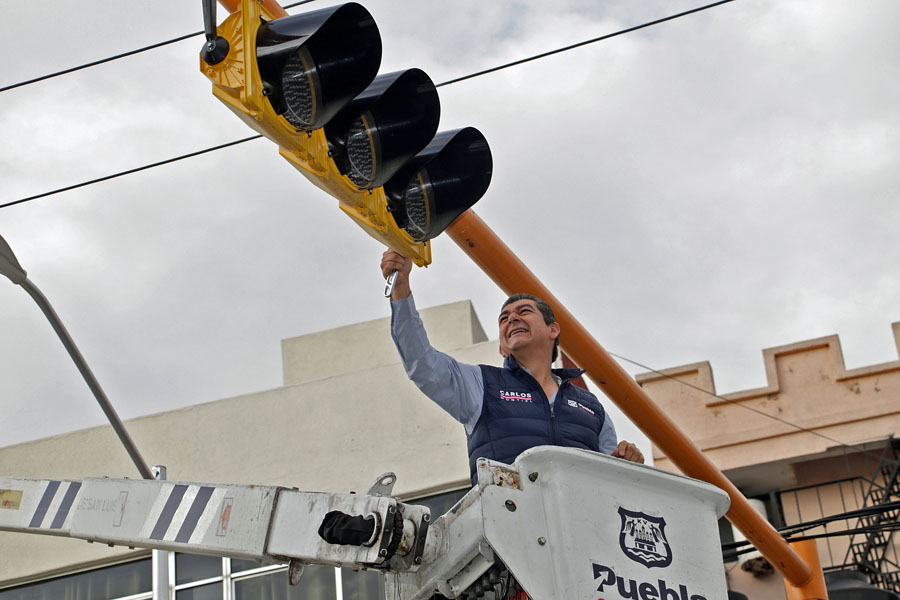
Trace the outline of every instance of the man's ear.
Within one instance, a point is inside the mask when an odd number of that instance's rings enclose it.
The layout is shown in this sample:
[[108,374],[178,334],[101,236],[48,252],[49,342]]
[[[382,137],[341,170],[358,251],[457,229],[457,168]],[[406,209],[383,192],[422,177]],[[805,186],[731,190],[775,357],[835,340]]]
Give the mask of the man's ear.
[[498,350],[500,355],[505,359],[507,356],[508,355],[504,352],[503,347],[502,345],[498,345]]
[[560,334],[561,329],[558,322],[554,322],[549,325],[551,335],[551,339],[556,339]]

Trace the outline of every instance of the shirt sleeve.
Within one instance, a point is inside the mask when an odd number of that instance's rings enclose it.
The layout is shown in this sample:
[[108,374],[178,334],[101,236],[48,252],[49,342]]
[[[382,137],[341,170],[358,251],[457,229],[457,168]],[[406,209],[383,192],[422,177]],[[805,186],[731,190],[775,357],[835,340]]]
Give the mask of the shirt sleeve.
[[606,412],[604,422],[599,435],[599,448],[600,452],[608,455],[612,454],[618,445],[617,436],[613,422],[608,412]]
[[436,350],[430,345],[421,319],[416,309],[412,295],[404,299],[391,301],[392,314],[391,323],[391,333],[407,375],[425,395],[465,426],[466,431],[470,435],[482,412],[484,388],[483,377],[480,367],[460,362],[448,355]]

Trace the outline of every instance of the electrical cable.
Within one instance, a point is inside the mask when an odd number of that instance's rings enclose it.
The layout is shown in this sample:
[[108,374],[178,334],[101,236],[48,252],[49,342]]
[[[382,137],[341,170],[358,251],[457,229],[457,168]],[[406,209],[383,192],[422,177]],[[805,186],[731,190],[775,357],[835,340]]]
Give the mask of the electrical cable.
[[[603,40],[691,14],[730,2],[735,0],[722,0],[717,2],[612,33],[523,59],[446,81],[434,86],[441,87],[504,69],[585,45]],[[178,157],[85,182],[68,186],[6,203],[0,205],[0,209],[5,208],[47,196],[107,180],[190,157],[195,156],[261,137],[257,135],[253,137],[194,152],[184,156]],[[84,68],[83,66],[54,74],[5,88],[0,89],[0,92],[22,85],[38,81],[61,74]],[[309,2],[314,0],[304,0],[285,6],[285,8],[292,7]],[[112,57],[85,66],[90,66],[116,59]],[[204,35],[202,31],[178,39],[199,35]],[[118,56],[127,56],[144,50],[138,50]],[[154,46],[163,45],[170,42],[165,42]]]
[[[891,511],[900,509],[900,501],[885,503],[832,515],[806,522],[791,525],[783,527],[778,530],[784,537],[793,540],[796,534],[837,521],[856,519],[869,516],[874,516],[887,513]],[[723,544],[722,548],[728,550],[742,547],[751,543],[744,540]],[[887,522],[887,523],[859,528],[876,530],[900,526],[897,522]]]
[[702,11],[734,1],[735,0],[721,0],[716,2],[635,26],[553,50],[484,70],[449,80],[436,85],[438,87],[455,83],[508,68],[570,50],[583,46],[615,37]]
[[804,531],[836,521],[850,519],[880,515],[895,510],[900,510],[900,501],[883,503],[874,505],[814,520],[781,528],[779,531],[783,533],[786,537],[790,537]]
[[[798,533],[826,525],[831,522],[870,517],[888,513],[892,511],[900,510],[900,502],[890,502],[863,508],[788,526],[778,529],[779,533],[789,542],[832,537],[848,536],[865,533],[892,532],[900,531],[900,524],[895,520],[877,524],[829,532],[825,532],[803,536],[797,536]],[[721,545],[723,553],[730,557],[735,557],[755,550],[747,540],[726,543]]]
[[154,163],[135,168],[76,184],[50,191],[0,205],[0,209],[58,193],[75,189],[141,171],[171,163],[240,144],[253,140],[261,138],[263,136],[259,134],[211,147]]
[[[786,538],[786,541],[793,543],[794,542],[819,539],[824,538],[850,536],[867,533],[894,533],[900,530],[900,524],[892,523],[884,526],[855,528],[843,530],[835,532],[826,532],[804,536]],[[734,542],[740,546],[734,546],[730,549],[726,550],[723,544],[723,555],[725,555],[730,559],[745,554],[757,551],[755,547],[749,545],[751,542]]]
[[[204,35],[204,31],[201,31],[187,34],[168,40],[94,61],[41,76],[28,80],[5,86],[0,88],[0,93],[60,76],[117,60],[175,43],[194,37]],[[312,2],[316,0],[303,0],[283,6],[285,9]]]

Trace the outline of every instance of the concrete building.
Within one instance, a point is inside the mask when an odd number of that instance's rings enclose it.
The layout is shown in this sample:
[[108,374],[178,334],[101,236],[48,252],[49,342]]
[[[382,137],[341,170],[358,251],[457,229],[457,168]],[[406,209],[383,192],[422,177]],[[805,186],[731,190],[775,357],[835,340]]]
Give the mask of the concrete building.
[[[763,350],[767,383],[766,387],[716,396],[711,365],[705,362],[638,375],[637,379],[652,398],[672,416],[701,450],[749,497],[759,499],[776,527],[802,523],[884,501],[900,501],[900,485],[894,435],[900,428],[900,360],[849,370],[845,366],[838,336],[831,336]],[[878,587],[900,591],[900,562],[895,541],[889,534],[882,537],[861,535],[817,539],[823,569],[868,568],[880,571],[869,576]],[[781,576],[768,574],[759,561],[740,560],[727,564],[730,587],[752,599],[785,598]],[[838,521],[807,531],[806,535],[834,532],[873,524],[876,517]],[[659,468],[676,470],[669,459],[654,446],[654,465]],[[893,332],[900,355],[900,323],[893,323]],[[743,562],[757,571],[756,575],[736,567]],[[897,510],[881,518],[897,523]],[[726,527],[723,538],[732,535]]]
[[[425,398],[406,377],[389,334],[388,318],[289,339],[282,341],[284,382],[283,387],[127,421],[129,431],[148,463],[166,465],[169,480],[280,485],[314,491],[364,491],[385,471],[397,472],[395,495],[430,505],[441,515],[470,486],[465,433],[459,424]],[[15,533],[0,533],[0,600],[126,598],[150,598],[150,552],[87,543],[83,541]],[[309,567],[298,588],[289,588],[283,568],[235,560],[173,554],[172,580],[178,600],[222,598],[378,598],[380,576],[322,567]],[[4,476],[71,479],[102,476],[137,477],[136,471],[109,425],[0,448],[0,471]],[[497,363],[497,343],[488,340],[468,300],[421,311],[433,345],[469,363]]]

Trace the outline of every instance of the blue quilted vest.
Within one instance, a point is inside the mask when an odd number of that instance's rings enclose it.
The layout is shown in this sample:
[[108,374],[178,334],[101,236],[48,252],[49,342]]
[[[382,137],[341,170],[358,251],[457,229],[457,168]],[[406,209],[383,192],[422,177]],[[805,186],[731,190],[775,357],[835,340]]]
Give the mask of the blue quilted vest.
[[599,435],[605,419],[605,411],[594,395],[570,382],[584,372],[578,369],[553,369],[562,380],[552,407],[539,383],[512,358],[507,357],[504,369],[480,364],[484,383],[484,392],[482,413],[468,439],[468,449],[472,482],[476,483],[476,459],[482,457],[510,464],[525,450],[540,445],[554,445],[599,451]]

